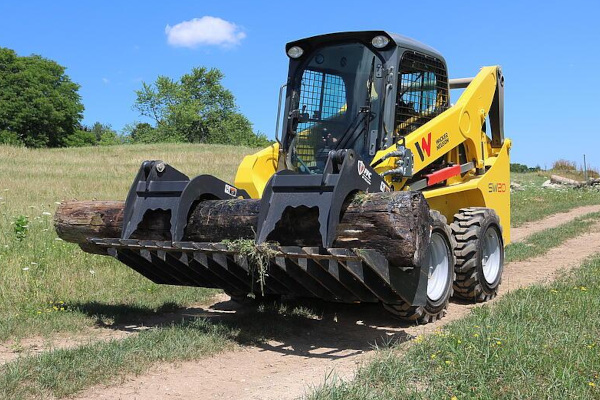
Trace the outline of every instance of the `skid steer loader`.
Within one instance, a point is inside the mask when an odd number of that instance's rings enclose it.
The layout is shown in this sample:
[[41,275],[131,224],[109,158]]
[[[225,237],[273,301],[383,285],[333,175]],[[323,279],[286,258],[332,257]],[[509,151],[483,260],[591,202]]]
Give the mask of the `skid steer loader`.
[[[222,288],[239,301],[252,291],[257,297],[282,295],[303,296],[343,302],[380,302],[399,318],[425,323],[443,316],[451,295],[474,301],[486,301],[496,295],[503,271],[504,247],[510,240],[509,140],[504,138],[503,117],[504,78],[499,66],[483,67],[474,78],[448,79],[445,60],[437,51],[412,39],[382,31],[332,33],[287,43],[289,66],[288,82],[281,87],[275,144],[243,159],[232,185],[207,174],[191,179],[161,160],[144,161],[126,199],[121,238],[89,237],[89,245],[116,258],[156,283]],[[166,217],[167,235],[158,239],[144,236],[142,226],[149,226]],[[355,223],[347,214],[356,209],[356,216],[370,207],[377,211]],[[205,220],[205,235],[193,234],[198,218]],[[455,105],[450,104],[450,89],[464,89]],[[388,212],[392,226],[377,222]]]

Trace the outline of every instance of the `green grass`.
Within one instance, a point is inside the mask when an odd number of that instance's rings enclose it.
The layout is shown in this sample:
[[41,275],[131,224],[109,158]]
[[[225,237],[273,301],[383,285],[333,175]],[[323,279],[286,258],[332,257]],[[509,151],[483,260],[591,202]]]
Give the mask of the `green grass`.
[[557,227],[548,229],[534,234],[528,237],[523,241],[509,244],[506,248],[505,258],[507,262],[524,260],[545,254],[549,250],[560,245],[567,240],[578,236],[589,231],[589,228],[600,220],[600,212],[583,215]]
[[24,358],[8,364],[0,369],[0,397],[8,399],[65,397],[97,383],[117,382],[125,376],[145,372],[152,363],[159,362],[182,361],[196,359],[235,347],[231,338],[235,336],[235,332],[225,326],[212,324],[201,318],[186,323],[144,331],[137,335],[123,339],[86,345],[74,349],[50,351],[37,356]]
[[398,353],[394,348],[379,352],[374,360],[363,366],[354,380],[344,383],[333,381],[318,389],[309,398],[314,399],[511,399],[519,398],[538,399],[561,399],[565,398],[600,399],[600,279],[600,256],[597,256],[570,275],[562,277],[548,286],[540,285],[514,291],[490,306],[478,307],[467,317],[448,325],[444,330],[425,338],[419,337],[411,344],[404,344],[405,353]]
[[[107,324],[136,316],[152,314],[204,301],[214,295],[214,290],[156,285],[113,259],[84,253],[77,246],[57,240],[52,221],[57,202],[73,199],[124,199],[141,162],[146,159],[163,159],[190,176],[205,173],[213,174],[225,180],[232,180],[238,165],[244,155],[251,153],[254,149],[225,146],[161,144],[157,145],[146,145],[40,150],[0,146],[0,298],[0,341],[38,335],[48,336],[58,331],[76,331],[99,323]],[[25,232],[14,231],[16,227],[26,226]],[[29,222],[18,221],[19,216],[26,216]]]
[[523,174],[515,173],[511,173],[511,180],[523,185],[524,190],[515,192],[511,194],[511,223],[514,227],[519,226],[525,223],[535,221],[556,213],[563,212],[576,207],[595,204],[600,204],[600,192],[595,189],[585,188],[577,189],[567,188],[555,190],[543,188],[542,183],[549,178],[551,171],[550,172],[528,173]]
[[115,340],[84,345],[76,348],[50,351],[34,356],[24,357],[0,367],[0,398],[17,399],[61,398],[72,395],[95,384],[113,384],[121,382],[124,377],[144,373],[155,363],[195,360],[223,351],[233,349],[238,344],[256,344],[272,338],[279,339],[304,329],[317,317],[312,309],[302,305],[281,303],[282,304],[260,304],[256,307],[227,320],[217,323],[200,318],[191,318],[168,325],[147,330],[121,340]]

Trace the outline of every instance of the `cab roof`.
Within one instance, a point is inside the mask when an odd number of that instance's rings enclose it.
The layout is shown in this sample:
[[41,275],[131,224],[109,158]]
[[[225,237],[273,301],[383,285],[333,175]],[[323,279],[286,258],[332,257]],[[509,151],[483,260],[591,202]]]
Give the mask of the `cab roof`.
[[390,44],[385,48],[379,50],[384,50],[394,44],[398,47],[419,51],[439,59],[445,62],[441,53],[435,49],[423,43],[411,38],[391,32],[374,30],[372,31],[364,31],[342,32],[332,33],[314,36],[290,42],[286,44],[286,53],[292,46],[299,46],[309,53],[311,49],[331,42],[351,41],[353,40],[361,42],[371,47],[371,40],[376,36],[382,35],[387,36],[390,40]]

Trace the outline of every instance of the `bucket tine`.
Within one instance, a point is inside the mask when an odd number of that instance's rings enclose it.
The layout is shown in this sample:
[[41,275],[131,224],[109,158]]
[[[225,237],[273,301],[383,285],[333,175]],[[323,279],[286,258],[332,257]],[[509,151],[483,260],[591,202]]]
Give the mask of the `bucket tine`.
[[[249,267],[247,258],[238,254],[228,254],[218,251],[226,251],[227,247],[222,244],[209,244],[209,245],[213,252],[212,257],[221,267],[235,273],[238,278],[244,282],[248,282],[248,292],[252,292],[257,289],[256,281],[252,282],[251,279],[253,273],[250,267]],[[288,288],[275,280],[268,270],[265,278],[265,292],[282,293],[290,293]],[[256,276],[253,278],[257,279],[259,277]]]
[[187,257],[190,266],[195,269],[202,270],[202,272],[208,275],[212,281],[217,282],[218,285],[226,291],[233,292],[245,292],[249,290],[249,286],[244,282],[240,280],[234,275],[230,274],[226,269],[220,268],[216,262],[206,254],[199,252],[195,252],[191,254],[184,253],[183,256]]
[[176,253],[172,253],[158,250],[157,256],[168,265],[180,272],[184,276],[195,284],[195,286],[219,288],[219,286],[210,280],[208,276],[200,274],[189,266],[187,258],[177,257]]
[[153,262],[151,255],[149,250],[143,249],[133,250],[130,253],[133,258],[143,266],[146,271],[151,271],[155,274],[161,276],[164,283],[173,285],[177,285],[186,286],[186,283],[184,282],[178,277],[170,273],[168,267],[165,271],[165,268]]
[[276,257],[275,260],[276,265],[301,286],[310,292],[314,297],[326,299],[330,300],[334,300],[334,296],[318,281],[311,276],[304,270],[299,265],[297,261],[287,257]]
[[169,264],[162,258],[158,255],[156,250],[151,251],[143,249],[139,252],[142,256],[158,268],[168,274],[183,285],[190,286],[195,286],[197,285],[194,280],[183,274],[176,268]]
[[[273,271],[271,265],[271,261],[266,271],[265,280],[265,291],[277,294],[294,294],[293,290],[291,290],[284,282],[286,282],[285,277],[283,278],[279,277],[279,279],[284,279],[284,281],[277,280],[279,275],[277,271]],[[247,257],[237,255],[231,258],[244,267],[248,271],[249,277],[252,273],[249,266]]]
[[143,259],[133,251],[125,249],[119,249],[112,247],[107,250],[109,255],[122,262],[137,272],[146,277],[156,284],[164,284],[169,282],[159,273],[158,275],[153,269],[149,268]]
[[[355,301],[355,296],[350,292],[336,279],[328,271],[319,261],[310,257],[311,253],[307,249],[294,246],[288,246],[286,247],[281,247],[281,251],[286,254],[291,256],[298,255],[298,258],[292,258],[293,261],[297,263],[299,267],[317,281],[333,295],[337,300],[346,301]],[[320,248],[313,248],[312,254],[319,254],[318,249]]]
[[[365,285],[345,269],[338,260],[331,258],[332,259],[319,260],[317,261],[321,267],[350,292],[354,297],[353,301],[359,300],[365,302],[375,302],[378,300]],[[319,248],[304,248],[305,251],[310,254],[319,254]]]
[[[347,260],[341,264],[360,281],[364,283],[367,288],[384,303],[392,303],[397,302],[400,298],[377,274],[372,271],[370,267],[365,264],[361,261]],[[351,250],[342,248],[331,249],[328,250],[333,254],[340,256],[346,256],[355,255]]]

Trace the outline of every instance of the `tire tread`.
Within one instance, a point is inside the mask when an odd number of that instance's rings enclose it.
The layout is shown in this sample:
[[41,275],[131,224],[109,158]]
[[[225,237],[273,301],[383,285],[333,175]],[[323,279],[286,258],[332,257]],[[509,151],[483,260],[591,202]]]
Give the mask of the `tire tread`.
[[478,240],[480,236],[481,229],[486,219],[493,219],[501,232],[501,227],[498,216],[493,209],[478,207],[462,208],[454,217],[454,220],[450,227],[457,244],[455,252],[455,272],[456,276],[453,287],[454,289],[454,296],[466,300],[478,302],[484,302],[496,297],[498,291],[499,283],[491,290],[487,290],[487,288],[482,285],[478,270]]

